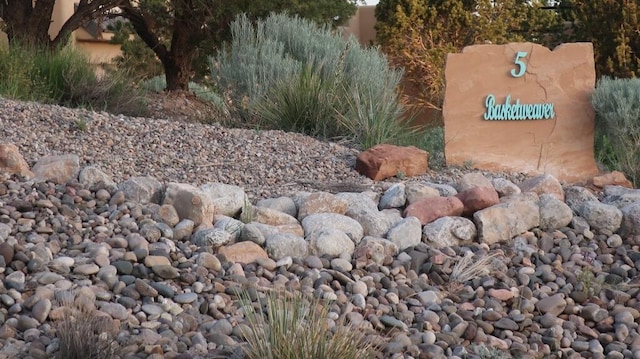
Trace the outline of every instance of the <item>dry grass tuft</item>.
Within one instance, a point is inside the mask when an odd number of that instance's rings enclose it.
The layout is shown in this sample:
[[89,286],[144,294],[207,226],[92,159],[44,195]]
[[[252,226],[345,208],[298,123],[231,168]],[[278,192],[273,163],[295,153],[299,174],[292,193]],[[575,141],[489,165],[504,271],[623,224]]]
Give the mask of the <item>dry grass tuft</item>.
[[119,331],[120,327],[111,317],[101,314],[94,308],[74,302],[73,295],[63,296],[58,297],[58,303],[66,309],[65,317],[55,323],[56,334],[59,341],[59,351],[56,356],[57,359],[112,359],[118,357],[118,346],[116,342],[116,337]]
[[478,258],[472,252],[466,252],[464,256],[460,258],[453,268],[450,277],[451,282],[463,284],[470,280],[491,274],[494,270],[493,260],[499,255],[497,254],[492,254],[483,256]]
[[299,293],[292,294],[281,291],[271,291],[267,294],[264,310],[256,310],[246,292],[240,294],[240,303],[245,313],[245,317],[250,330],[244,333],[247,344],[243,349],[246,357],[250,359],[305,359],[309,358],[322,359],[373,358],[375,347],[370,343],[366,342],[364,333],[341,321],[337,323],[333,329],[329,327],[328,318],[330,303],[316,298],[308,299]]

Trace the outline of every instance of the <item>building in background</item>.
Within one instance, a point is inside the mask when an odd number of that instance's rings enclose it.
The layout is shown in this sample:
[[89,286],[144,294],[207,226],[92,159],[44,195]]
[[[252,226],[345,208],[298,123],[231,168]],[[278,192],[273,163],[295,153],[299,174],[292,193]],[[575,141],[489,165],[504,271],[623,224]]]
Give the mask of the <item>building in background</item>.
[[[105,29],[106,23],[99,19],[84,23],[82,27],[72,32],[70,44],[88,55],[91,63],[98,65],[106,65],[112,63],[114,58],[121,55],[120,45],[110,43],[113,34]],[[64,0],[62,1],[56,1],[52,16],[52,20],[49,29],[49,34],[52,38],[56,36],[65,22],[75,12],[76,2]],[[0,45],[7,43],[6,34],[0,32]]]
[[343,29],[346,36],[351,35],[355,36],[362,46],[368,46],[372,45],[375,39],[375,31],[374,27],[376,22],[375,15],[375,5],[367,5],[363,6],[359,6],[355,15],[351,18]]

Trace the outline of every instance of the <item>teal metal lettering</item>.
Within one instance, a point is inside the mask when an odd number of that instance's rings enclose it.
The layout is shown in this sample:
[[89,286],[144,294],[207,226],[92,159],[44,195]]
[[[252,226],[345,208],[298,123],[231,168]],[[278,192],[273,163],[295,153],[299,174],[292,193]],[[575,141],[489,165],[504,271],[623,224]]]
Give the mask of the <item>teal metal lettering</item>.
[[510,73],[514,77],[518,78],[523,76],[525,72],[527,67],[526,63],[519,59],[524,58],[528,55],[528,52],[520,51],[521,52],[517,52],[516,57],[514,62],[518,67],[518,72],[516,73],[515,69],[512,69]]
[[485,112],[483,116],[484,120],[528,120],[551,119],[555,117],[554,105],[551,103],[544,103],[526,104],[520,103],[520,99],[516,99],[514,103],[510,102],[512,101],[511,95],[507,95],[503,104],[497,103],[494,94],[489,94],[485,100]]

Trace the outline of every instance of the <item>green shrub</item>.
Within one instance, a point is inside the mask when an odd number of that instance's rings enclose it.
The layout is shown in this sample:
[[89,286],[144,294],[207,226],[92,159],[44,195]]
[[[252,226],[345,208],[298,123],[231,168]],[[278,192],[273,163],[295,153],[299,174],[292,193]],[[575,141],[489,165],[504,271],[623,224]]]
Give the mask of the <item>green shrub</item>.
[[640,184],[640,79],[612,79],[604,76],[598,82],[592,97],[592,102],[596,112],[596,158],[611,170],[621,170],[636,186]]
[[116,71],[111,71],[101,77],[96,74],[96,67],[90,63],[86,56],[70,47],[64,47],[56,50],[42,49],[16,44],[12,44],[9,48],[0,49],[0,95],[15,99],[57,104],[74,107],[84,107],[131,115],[143,114],[145,110],[145,104],[141,95],[132,88],[128,82],[126,74]]
[[252,359],[343,359],[370,358],[374,357],[374,348],[371,344],[364,341],[364,333],[339,321],[333,330],[327,325],[330,303],[316,298],[309,300],[300,293],[292,293],[270,291],[266,297],[264,310],[255,308],[248,293],[240,293],[240,302],[244,311],[249,330],[242,333],[248,343],[243,349],[247,358]]
[[398,100],[397,88],[403,73],[390,67],[385,57],[376,48],[362,49],[354,38],[345,39],[327,27],[319,27],[311,21],[280,14],[273,14],[253,25],[246,16],[238,16],[231,26],[232,43],[211,62],[212,77],[228,93],[245,124],[294,131],[327,138],[340,137],[351,137],[366,148],[382,142],[397,143],[405,136],[404,131],[413,132],[404,124],[399,124],[404,109]]

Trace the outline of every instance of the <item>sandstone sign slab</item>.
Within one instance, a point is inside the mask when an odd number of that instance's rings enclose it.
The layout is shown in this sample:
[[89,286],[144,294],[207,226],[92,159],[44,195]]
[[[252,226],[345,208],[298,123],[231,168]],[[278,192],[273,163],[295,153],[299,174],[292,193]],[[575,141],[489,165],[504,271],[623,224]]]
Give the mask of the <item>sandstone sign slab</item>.
[[487,170],[521,172],[532,174],[548,173],[563,181],[574,182],[584,181],[598,173],[594,157],[594,121],[595,113],[590,100],[595,84],[595,67],[592,43],[574,43],[560,45],[552,51],[541,45],[530,43],[511,43],[504,45],[475,45],[464,48],[462,52],[448,55],[445,69],[446,91],[443,110],[445,129],[445,154],[447,164],[459,165],[470,164],[474,167]]

